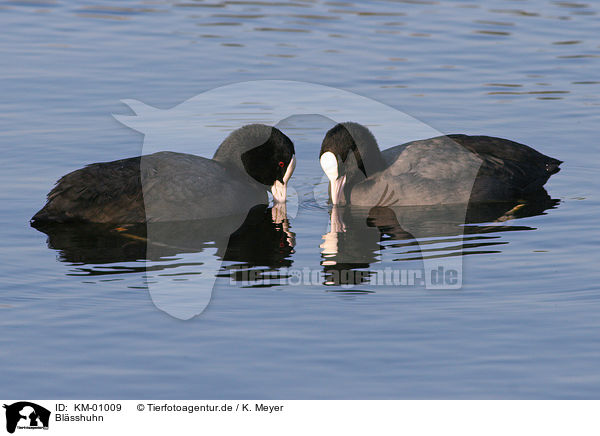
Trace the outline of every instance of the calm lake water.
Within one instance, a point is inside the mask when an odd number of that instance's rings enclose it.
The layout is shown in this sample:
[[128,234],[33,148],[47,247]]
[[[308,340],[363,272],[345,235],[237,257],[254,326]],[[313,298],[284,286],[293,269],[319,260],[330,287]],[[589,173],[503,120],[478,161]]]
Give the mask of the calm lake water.
[[[592,2],[526,1],[437,1],[325,2],[202,1],[77,2],[37,0],[0,2],[0,89],[0,140],[2,167],[0,174],[0,396],[7,398],[242,398],[326,399],[391,398],[600,398],[600,312],[598,144],[600,113],[600,6]],[[185,236],[190,249],[158,251],[152,261],[144,262],[146,246],[137,239],[70,228],[39,231],[29,226],[29,219],[44,203],[46,194],[61,175],[90,163],[133,156],[162,145],[119,123],[112,115],[133,115],[120,100],[134,99],[165,111],[212,88],[255,80],[286,80],[319,84],[363,96],[415,118],[415,128],[379,138],[382,149],[421,136],[428,129],[444,133],[486,134],[516,140],[566,162],[545,187],[555,202],[507,214],[505,210],[481,211],[460,240],[461,227],[420,210],[398,218],[399,224],[421,223],[420,246],[409,232],[382,233],[358,215],[345,216],[348,232],[328,238],[329,209],[322,203],[323,175],[318,164],[318,147],[330,121],[317,110],[274,121],[295,141],[299,163],[291,184],[296,192],[286,224],[272,224],[269,210],[262,210],[229,242]],[[184,322],[156,308],[149,287],[200,271],[208,258],[223,259],[208,308],[200,315]],[[197,154],[210,157],[228,131],[243,124],[271,119],[273,101],[286,95],[264,95],[223,112],[206,104],[199,127],[213,133],[198,138]],[[373,271],[389,268],[421,269],[425,258],[436,256],[461,260],[463,288],[442,290],[374,283]],[[282,282],[279,273],[305,269],[325,273],[325,278],[300,286]],[[331,279],[332,265],[343,263],[362,274],[350,287]],[[231,280],[248,269],[275,278],[268,283]],[[183,135],[161,149],[188,148]],[[374,123],[372,129],[390,133],[390,126]],[[333,93],[330,107],[340,103]]]

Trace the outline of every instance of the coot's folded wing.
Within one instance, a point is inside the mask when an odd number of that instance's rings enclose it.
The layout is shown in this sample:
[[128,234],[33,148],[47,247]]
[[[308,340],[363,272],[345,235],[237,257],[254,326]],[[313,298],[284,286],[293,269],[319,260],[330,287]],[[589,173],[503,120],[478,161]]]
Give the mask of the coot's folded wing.
[[250,182],[249,177],[214,160],[188,154],[169,152],[162,152],[142,157],[141,166],[143,193],[147,221],[175,221],[204,219],[237,214],[246,214],[255,205],[268,203],[266,188],[262,189],[255,183]]

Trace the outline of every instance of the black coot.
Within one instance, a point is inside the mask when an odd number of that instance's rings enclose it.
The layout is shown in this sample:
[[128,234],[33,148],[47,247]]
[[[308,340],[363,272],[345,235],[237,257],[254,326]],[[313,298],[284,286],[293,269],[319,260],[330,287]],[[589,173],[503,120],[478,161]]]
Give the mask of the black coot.
[[538,193],[551,175],[558,172],[561,161],[544,155],[525,145],[502,138],[456,134],[415,141],[393,147],[381,152],[374,137],[366,127],[356,123],[348,122],[336,125],[328,131],[322,143],[319,162],[330,181],[330,198],[333,204],[351,204],[365,206],[411,206],[476,202],[494,202],[520,199]]
[[104,163],[95,163],[63,176],[48,195],[47,204],[31,218],[33,224],[45,222],[66,222],[131,223],[194,220],[248,213],[253,206],[268,203],[267,191],[271,190],[275,202],[285,202],[287,183],[293,173],[295,165],[294,147],[292,141],[275,127],[259,124],[250,124],[234,131],[222,142],[212,159],[181,153],[167,151]]

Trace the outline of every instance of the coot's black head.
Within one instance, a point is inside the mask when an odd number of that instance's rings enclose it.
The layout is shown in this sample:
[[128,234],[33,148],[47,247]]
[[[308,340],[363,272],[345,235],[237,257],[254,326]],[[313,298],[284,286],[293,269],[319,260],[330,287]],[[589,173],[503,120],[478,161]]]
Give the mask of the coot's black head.
[[333,204],[344,204],[349,200],[348,196],[352,186],[384,168],[384,162],[374,136],[365,126],[351,122],[339,123],[327,132],[321,146],[320,155],[320,164],[330,181],[330,196]]
[[295,168],[295,151],[292,141],[277,128],[261,124],[250,124],[233,131],[224,141],[214,155],[213,159],[227,165],[233,166],[249,175],[255,181],[270,189],[276,202],[284,202],[286,198],[286,192],[287,184]]

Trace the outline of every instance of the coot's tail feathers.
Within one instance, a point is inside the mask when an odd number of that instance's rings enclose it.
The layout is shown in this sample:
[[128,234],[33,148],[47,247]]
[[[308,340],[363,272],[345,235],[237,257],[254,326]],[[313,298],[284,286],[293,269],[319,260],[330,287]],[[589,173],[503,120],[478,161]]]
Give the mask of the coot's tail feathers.
[[47,211],[45,206],[35,214],[30,220],[31,225],[35,227],[35,226],[40,224],[42,223],[54,221],[55,222],[60,222],[64,221],[62,220],[58,217],[54,216]]
[[31,218],[31,224],[35,227],[36,223],[51,222],[61,223],[82,221],[97,222],[140,222],[145,219],[140,175],[140,157],[109,162],[92,164],[61,177],[48,195],[46,205]]
[[450,138],[472,152],[483,158],[497,159],[526,167],[536,167],[551,175],[559,171],[560,160],[547,156],[528,146],[517,142],[502,138],[483,136],[474,136],[459,134],[447,135]]
[[534,177],[527,185],[522,188],[522,193],[525,195],[529,195],[537,193],[545,184],[552,175],[557,173],[561,170],[559,166],[562,162],[562,161],[552,158],[546,156],[547,159],[544,163],[544,171],[540,171],[535,175],[531,175]]
[[58,181],[53,189],[48,193],[46,205],[35,214],[30,220],[31,225],[35,227],[44,223],[53,222],[62,223],[72,221],[74,221],[74,215],[69,216],[67,207],[59,207],[64,203],[69,203],[70,192],[69,181],[70,174],[63,177]]
[[559,172],[562,161],[545,155],[526,145],[502,138],[483,136],[472,136],[459,134],[447,136],[481,158],[482,162],[474,187],[474,198],[488,198],[491,191],[497,198],[505,198],[518,197],[539,191],[553,174]]
[[563,161],[552,158],[548,158],[548,159],[545,164],[545,169],[549,176],[550,176],[559,172],[560,171],[560,167],[559,167],[563,162]]

